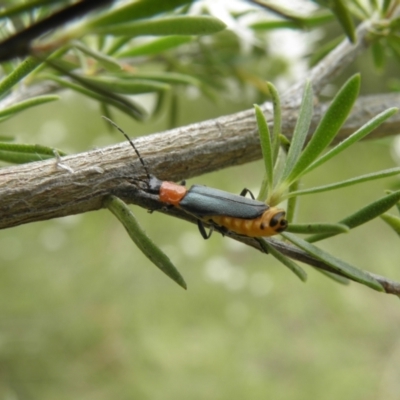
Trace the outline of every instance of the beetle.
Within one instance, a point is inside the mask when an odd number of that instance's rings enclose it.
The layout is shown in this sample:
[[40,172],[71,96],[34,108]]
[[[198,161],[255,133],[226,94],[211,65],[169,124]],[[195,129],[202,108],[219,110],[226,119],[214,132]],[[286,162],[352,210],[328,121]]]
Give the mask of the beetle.
[[[203,238],[208,239],[211,235],[214,228],[223,234],[229,231],[243,236],[254,237],[265,237],[275,235],[285,230],[288,224],[286,219],[284,210],[276,207],[271,207],[263,202],[256,200],[250,190],[244,188],[239,196],[217,189],[200,185],[194,185],[188,188],[184,185],[168,181],[163,181],[150,174],[141,156],[133,142],[125,132],[112,121],[107,118],[103,117],[120,131],[129,142],[137,155],[146,173],[148,180],[147,184],[149,193],[158,195],[160,201],[168,206],[176,207],[193,216],[197,219],[198,228]],[[212,227],[207,234],[204,224],[208,224]],[[245,197],[248,192],[252,198]]]

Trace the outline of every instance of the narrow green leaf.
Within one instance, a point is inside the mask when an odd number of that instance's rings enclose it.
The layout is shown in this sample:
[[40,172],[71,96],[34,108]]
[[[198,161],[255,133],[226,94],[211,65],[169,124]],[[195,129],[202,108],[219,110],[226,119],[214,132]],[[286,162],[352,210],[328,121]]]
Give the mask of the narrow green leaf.
[[344,285],[349,285],[350,281],[350,280],[342,276],[334,274],[324,270],[317,268],[315,268],[316,271],[322,274],[331,279],[337,283]]
[[76,68],[76,64],[73,64],[69,62],[62,58],[66,52],[67,53],[70,49],[70,48],[69,44],[65,44],[67,45],[62,46],[57,50],[52,52],[46,59],[46,61],[42,62],[34,71],[36,76],[41,72],[47,68],[48,68],[48,64],[47,61],[58,60],[57,62],[69,66],[65,68],[74,69]]
[[253,29],[259,31],[271,31],[277,29],[304,29],[304,25],[300,25],[299,23],[292,21],[280,19],[273,19],[269,20],[266,20],[257,22],[249,26]]
[[290,223],[286,231],[286,232],[305,234],[328,233],[346,233],[350,230],[348,226],[338,223],[318,223],[300,224],[296,224]]
[[169,17],[159,18],[152,20],[142,20],[135,22],[96,28],[95,33],[106,34],[117,36],[130,36],[130,37],[146,35],[209,35],[224,30],[227,26],[222,22],[214,17],[204,16],[173,16]]
[[313,256],[319,260],[322,261],[328,265],[339,274],[372,288],[377,291],[384,292],[383,286],[366,272],[355,267],[335,257],[291,233],[283,232],[280,234],[286,239]]
[[283,180],[287,178],[296,164],[299,158],[308,134],[313,114],[313,93],[311,81],[307,81],[305,86],[302,100],[296,125],[294,130],[285,165],[285,168],[281,179]]
[[268,125],[262,110],[258,105],[254,105],[259,134],[264,163],[267,180],[268,188],[271,189],[273,182],[273,160],[271,139],[269,130]]
[[384,221],[400,236],[400,217],[395,216],[388,214],[383,214],[379,217]]
[[148,18],[174,9],[183,5],[192,3],[194,0],[139,0],[134,2],[128,2],[122,6],[109,11],[93,18],[89,21],[85,21],[85,25],[91,28],[116,24],[120,24],[140,19]]
[[298,196],[323,192],[333,190],[369,181],[386,178],[392,176],[400,174],[400,167],[398,167],[367,174],[342,181],[326,185],[291,192],[286,196],[289,197]]
[[261,240],[260,243],[263,248],[270,254],[274,257],[284,265],[290,269],[301,281],[306,282],[307,278],[307,273],[297,264],[292,260],[287,257],[281,253],[272,246],[267,241]]
[[134,78],[139,79],[150,80],[162,82],[170,84],[178,84],[191,85],[199,87],[202,86],[202,82],[200,80],[193,76],[181,73],[173,72],[135,72],[135,75],[129,74],[118,74],[118,77],[121,77],[123,79],[130,79]]
[[304,174],[306,169],[320,154],[331,142],[341,128],[348,116],[358,95],[360,84],[360,75],[356,74],[347,81],[336,95],[325,114],[322,118],[312,137],[286,180],[287,186]]
[[118,53],[116,57],[120,58],[141,56],[156,55],[168,50],[193,41],[193,36],[179,36],[174,35],[170,36],[158,38],[139,45],[133,46],[129,48]]
[[371,7],[374,11],[378,11],[380,7],[379,6],[377,0],[369,0],[369,4],[370,2]]
[[41,161],[49,158],[53,158],[50,156],[42,156],[34,154],[30,154],[14,152],[9,152],[1,150],[0,151],[0,159],[1,161],[13,164],[23,164],[37,161]]
[[271,82],[267,82],[267,86],[272,99],[273,109],[273,128],[271,140],[272,144],[272,148],[273,164],[275,165],[278,156],[280,144],[280,139],[282,123],[281,108],[281,104],[279,94],[275,86]]
[[[112,113],[108,104],[101,102],[100,105],[100,114],[107,119],[113,121],[111,120],[115,120],[115,119],[112,114]],[[106,124],[109,131],[110,133],[112,130],[112,126],[111,128],[110,124]]]
[[147,235],[138,222],[135,216],[124,202],[115,196],[108,196],[105,201],[105,205],[117,218],[123,225],[131,238],[138,247],[148,259],[170,278],[183,288],[187,289],[186,283],[180,273],[172,263],[166,254],[161,251]]
[[[109,56],[115,56],[118,51],[131,41],[131,37],[126,37],[128,36],[122,37],[112,37],[108,36],[107,38],[108,40],[106,41],[110,42],[106,52]],[[106,36],[108,35],[103,35]]]
[[61,79],[53,75],[49,75],[47,78],[56,82],[62,86],[76,91],[101,102],[103,102],[113,106],[117,108],[128,115],[136,119],[141,120],[145,117],[146,113],[144,109],[140,105],[136,103],[131,99],[122,98],[117,95],[112,93],[112,96],[107,96],[102,88],[102,94],[98,93],[86,88],[73,83],[64,79]]
[[318,11],[314,13],[300,18],[299,19],[300,23],[297,21],[286,20],[282,19],[268,20],[264,20],[256,22],[250,25],[250,28],[257,30],[273,30],[281,28],[297,29],[312,28],[324,25],[334,19],[334,17],[331,12],[322,11]]
[[271,13],[276,15],[286,20],[289,20],[296,24],[297,24],[298,27],[302,27],[303,15],[299,13],[294,9],[287,8],[277,4],[272,4],[272,2],[261,2],[262,7],[266,9]]
[[55,95],[44,95],[42,96],[34,97],[27,100],[22,101],[12,106],[5,108],[4,109],[0,111],[0,118],[6,116],[18,113],[32,107],[47,103],[52,101],[59,100],[59,96]]
[[365,20],[371,18],[370,11],[366,6],[365,2],[362,0],[352,0],[352,11],[355,17],[361,20]]
[[392,0],[383,0],[382,9],[381,7],[382,13],[380,14],[384,17],[388,11],[389,7],[391,4]]
[[[388,46],[391,50],[397,61],[398,63],[400,59],[400,38],[398,35],[394,34],[389,34],[386,39]],[[399,28],[400,26],[400,17],[399,19]]]
[[330,7],[333,13],[334,13],[346,34],[349,39],[352,43],[356,43],[356,35],[354,23],[350,12],[348,8],[348,2],[344,0],[330,0]]
[[379,41],[376,41],[372,43],[371,47],[371,51],[373,62],[375,69],[378,73],[382,73],[384,69],[385,65],[386,58],[385,55],[385,48],[383,44]]
[[392,18],[389,23],[389,28],[390,26],[391,31],[397,31],[400,27],[400,18],[399,16],[395,16],[397,17]]
[[309,14],[305,17],[302,19],[302,23],[305,28],[309,29],[321,26],[325,26],[328,23],[334,20],[334,17],[331,12],[323,10],[317,10],[317,11]]
[[132,75],[130,80],[103,76],[104,77],[92,78],[84,78],[89,82],[93,83],[103,88],[103,89],[117,93],[126,94],[139,94],[152,92],[169,90],[170,86],[167,84],[151,80],[141,79],[136,79],[134,74]]
[[14,69],[12,73],[3,78],[0,82],[0,96],[4,95],[8,91],[15,85],[18,83],[26,76],[30,73],[42,63],[39,59],[32,57],[28,57],[23,61]]
[[155,118],[157,118],[161,113],[164,108],[167,101],[167,95],[166,97],[167,92],[157,92],[156,95],[156,99],[155,106],[153,110],[152,116]]
[[60,2],[63,0],[31,0],[27,3],[17,4],[12,4],[8,7],[4,7],[4,3],[3,5],[4,9],[0,10],[0,17],[1,19],[12,16],[29,11],[31,11],[36,8],[50,3]]
[[[47,62],[51,67],[64,75],[66,75],[75,82],[79,83],[82,87],[72,84],[70,87],[87,95],[93,97],[97,97],[102,102],[108,103],[118,108],[129,115],[139,120],[143,120],[147,114],[143,107],[135,103],[126,97],[122,96],[93,83],[88,81],[85,77],[76,74],[63,67],[60,63],[54,60],[47,60]],[[49,75],[49,79],[57,80],[53,75]],[[65,80],[59,80],[59,83],[66,85]]]
[[372,203],[371,203],[355,213],[338,222],[346,225],[352,229],[373,219],[379,216],[388,210],[400,201],[400,190],[392,193]]
[[22,144],[8,143],[0,142],[0,160],[11,163],[20,164],[36,161],[39,161],[55,157],[54,152],[55,150],[61,157],[67,154],[59,150],[40,145]]
[[310,165],[304,172],[304,174],[309,172],[327,161],[340,153],[349,147],[353,144],[362,139],[370,133],[380,125],[386,120],[398,112],[398,108],[393,107],[384,111],[376,116],[370,120],[355,132],[348,137],[319,158]]
[[400,15],[398,18],[391,20],[391,30],[387,36],[386,37],[389,43],[399,51],[400,51],[400,31],[399,33],[400,25]]
[[121,66],[115,59],[115,58],[108,56],[103,53],[97,51],[86,46],[82,43],[77,41],[73,41],[73,46],[80,50],[82,52],[98,61],[102,66],[109,71],[114,72],[116,72],[121,71],[122,67]]
[[[387,211],[398,202],[400,201],[400,189],[376,201],[371,203],[354,213],[339,221],[340,224],[346,225],[351,229],[359,226],[379,216]],[[322,234],[314,235],[306,239],[311,243],[330,237],[334,236],[335,234],[327,234]]]

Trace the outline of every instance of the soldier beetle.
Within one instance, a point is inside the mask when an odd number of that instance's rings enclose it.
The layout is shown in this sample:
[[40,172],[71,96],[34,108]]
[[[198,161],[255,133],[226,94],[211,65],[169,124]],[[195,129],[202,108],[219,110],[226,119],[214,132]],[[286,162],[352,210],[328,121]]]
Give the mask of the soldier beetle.
[[[199,230],[203,238],[208,239],[211,235],[214,228],[223,234],[230,231],[240,235],[251,237],[264,237],[276,235],[287,228],[286,214],[284,210],[276,207],[272,207],[260,201],[256,200],[250,190],[244,189],[238,196],[218,189],[200,185],[194,185],[188,188],[184,185],[168,181],[163,181],[150,174],[145,163],[133,142],[125,132],[112,121],[107,118],[103,117],[118,129],[127,139],[137,155],[146,173],[148,179],[147,184],[149,193],[158,195],[160,201],[168,206],[174,206],[195,217],[197,221]],[[208,224],[212,227],[207,234],[204,224]],[[252,198],[244,197],[248,192]]]

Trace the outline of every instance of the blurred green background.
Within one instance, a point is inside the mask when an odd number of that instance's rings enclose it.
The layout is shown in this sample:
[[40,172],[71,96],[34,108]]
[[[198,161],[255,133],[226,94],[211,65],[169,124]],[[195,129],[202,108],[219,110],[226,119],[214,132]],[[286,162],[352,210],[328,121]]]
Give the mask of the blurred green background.
[[[149,234],[169,255],[186,279],[188,290],[184,291],[161,273],[136,249],[117,220],[106,210],[22,226],[0,231],[0,399],[222,399],[355,399],[400,399],[400,336],[400,302],[396,297],[377,293],[360,285],[340,286],[306,266],[310,279],[305,285],[273,259],[216,234],[208,241],[202,240],[196,226],[134,207],[135,213]],[[67,95],[60,102],[31,110],[3,124],[2,134],[17,135],[18,141],[45,144],[74,153],[121,141],[117,133],[108,131],[95,103],[73,95]],[[320,246],[357,266],[400,281],[398,237],[381,221],[375,221],[340,237],[322,242]],[[391,140],[363,142],[311,174],[303,185],[321,184],[392,166]],[[299,221],[335,221],[382,195],[395,180],[387,180],[302,199]],[[245,186],[257,191],[262,178],[262,162],[257,162],[189,180],[237,193]],[[223,102],[218,108],[209,102],[194,99],[181,102],[181,125],[249,108],[252,102]],[[118,114],[115,121],[133,136],[165,129],[165,120],[143,126]]]

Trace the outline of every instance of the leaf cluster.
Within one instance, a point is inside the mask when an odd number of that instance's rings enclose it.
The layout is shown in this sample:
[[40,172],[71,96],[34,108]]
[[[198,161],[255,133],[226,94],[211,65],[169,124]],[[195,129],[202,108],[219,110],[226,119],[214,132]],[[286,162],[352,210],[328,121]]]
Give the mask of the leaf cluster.
[[[270,134],[266,120],[259,106],[255,106],[266,170],[264,182],[259,198],[272,205],[288,200],[288,211],[289,227],[287,232],[282,233],[283,237],[304,251],[330,266],[340,275],[368,286],[379,291],[383,291],[381,284],[369,274],[323,251],[310,243],[347,232],[380,216],[396,230],[399,226],[397,219],[383,214],[400,201],[400,190],[390,193],[335,223],[314,222],[297,225],[293,221],[297,206],[297,197],[304,195],[339,189],[344,187],[400,174],[400,167],[364,175],[327,185],[302,190],[298,189],[300,179],[315,168],[319,168],[325,163],[365,137],[383,122],[398,112],[398,108],[390,108],[373,118],[346,139],[324,152],[332,142],[347,118],[359,93],[360,78],[358,74],[350,78],[337,93],[315,130],[309,137],[309,132],[313,110],[313,94],[311,82],[306,83],[298,119],[288,151],[280,155],[285,159],[283,164],[279,159],[280,154],[277,148],[279,144],[280,120],[279,99],[275,97],[274,132]],[[306,274],[303,269],[278,251],[271,250],[272,246],[267,244],[269,252],[290,269],[302,280],[306,280]],[[289,232],[312,234],[304,240]],[[276,90],[272,88],[273,97],[277,96]],[[328,273],[332,278],[337,279],[334,274]]]

